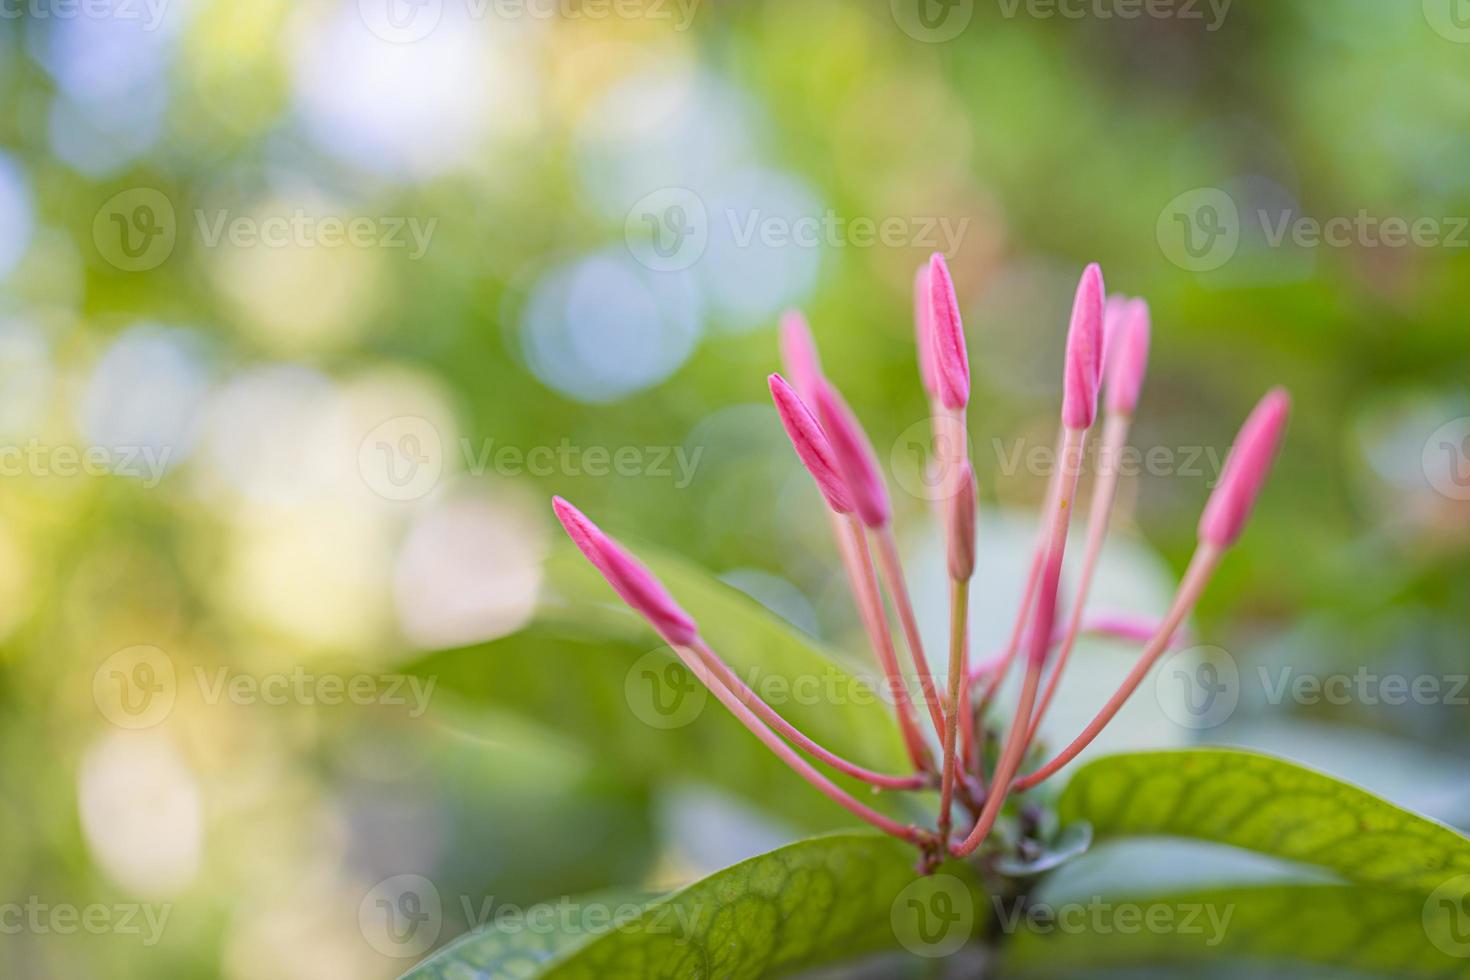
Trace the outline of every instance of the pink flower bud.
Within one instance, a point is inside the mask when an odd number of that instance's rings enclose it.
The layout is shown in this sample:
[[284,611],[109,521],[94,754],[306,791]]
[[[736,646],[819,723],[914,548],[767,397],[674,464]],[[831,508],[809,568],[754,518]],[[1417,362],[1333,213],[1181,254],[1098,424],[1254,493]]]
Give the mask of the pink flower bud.
[[1123,314],[1131,298],[1119,293],[1108,295],[1104,307],[1103,346],[1103,368],[1106,375],[1118,336]]
[[794,389],[806,400],[814,399],[817,386],[823,376],[819,356],[806,319],[799,311],[791,310],[782,315],[780,325],[780,348],[783,365]]
[[573,542],[585,557],[600,570],[604,569],[602,555],[605,536],[585,515],[563,498],[554,495],[553,499],[553,509],[559,521]]
[[937,368],[935,364],[935,358],[928,263],[916,269],[913,296],[916,349],[921,378],[924,388],[931,398],[938,396]]
[[1212,494],[1201,517],[1198,534],[1201,541],[1222,548],[1230,547],[1238,539],[1259,495],[1280,443],[1290,409],[1290,396],[1283,388],[1274,388],[1263,397],[1242,426],[1227,460],[1219,483]]
[[957,479],[957,491],[949,502],[949,519],[947,523],[949,531],[948,560],[950,575],[954,581],[967,581],[974,575],[976,548],[976,481],[972,465],[967,461],[963,464]]
[[967,406],[970,394],[970,372],[965,339],[956,294],[945,260],[941,254],[935,253],[930,259],[929,274],[932,338],[934,357],[933,363],[942,402],[948,409],[959,409]]
[[768,380],[771,393],[783,426],[800,460],[815,480],[828,505],[839,514],[849,514],[854,508],[852,496],[837,467],[829,441],[818,422],[796,392],[779,374],[771,374]]
[[1106,343],[1108,355],[1106,387],[1108,412],[1120,415],[1131,415],[1136,407],[1146,372],[1150,341],[1150,315],[1147,303],[1141,299],[1132,299],[1123,304],[1113,320],[1109,320],[1109,331]]
[[891,506],[873,448],[861,426],[841,396],[830,383],[824,382],[817,386],[817,414],[832,449],[837,466],[852,496],[855,511],[865,525],[875,528],[885,526],[891,517]]
[[1095,262],[1085,269],[1077,289],[1067,341],[1062,420],[1066,427],[1075,430],[1085,430],[1091,426],[1095,417],[1101,365],[1105,289],[1100,268]]
[[694,621],[678,604],[653,574],[563,498],[553,497],[553,508],[559,520],[576,545],[627,604],[646,619],[670,645],[688,646],[698,638],[698,628]]

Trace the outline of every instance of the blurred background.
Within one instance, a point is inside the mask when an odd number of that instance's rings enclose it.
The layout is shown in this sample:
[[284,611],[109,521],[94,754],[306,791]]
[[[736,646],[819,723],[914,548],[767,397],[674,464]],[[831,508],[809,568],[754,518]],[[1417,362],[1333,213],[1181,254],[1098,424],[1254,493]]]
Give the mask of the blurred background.
[[[920,469],[929,416],[914,360],[910,281],[930,252],[945,252],[958,282],[976,380],[971,419],[994,620],[1002,618],[1045,485],[1071,291],[1085,262],[1101,261],[1110,287],[1151,301],[1154,351],[1100,600],[1156,612],[1192,548],[1194,523],[1237,425],[1266,387],[1287,384],[1297,402],[1287,446],[1254,522],[1200,609],[1195,635],[1235,670],[1233,709],[1206,725],[1175,721],[1161,694],[1129,741],[1250,744],[1329,768],[1465,826],[1470,605],[1470,16],[1454,0],[1133,4],[1026,0],[581,0],[27,0],[0,5],[0,929],[0,973],[23,978],[190,976],[270,980],[390,977],[497,909],[619,886],[655,889],[844,819],[796,790],[742,796],[720,753],[692,751],[722,718],[627,737],[626,664],[657,644],[635,632],[626,662],[596,646],[503,669],[496,657],[533,618],[556,543],[547,497],[563,493],[615,534],[698,564],[826,643],[862,655],[815,493],[791,453],[765,395],[782,310],[806,312],[825,359],[887,461],[926,628],[943,631],[942,569]],[[398,903],[404,874],[432,882],[434,929],[407,945],[368,922],[384,893]],[[605,688],[610,730],[593,729],[560,684]]]

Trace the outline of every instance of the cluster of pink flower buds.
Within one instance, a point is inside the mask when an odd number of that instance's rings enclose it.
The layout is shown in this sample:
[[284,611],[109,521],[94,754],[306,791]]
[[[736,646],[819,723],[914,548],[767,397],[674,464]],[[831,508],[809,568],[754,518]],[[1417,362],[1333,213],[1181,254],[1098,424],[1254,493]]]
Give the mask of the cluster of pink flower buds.
[[[1144,380],[1150,340],[1150,315],[1144,300],[1107,295],[1099,267],[1087,266],[1077,288],[1067,339],[1057,460],[1029,573],[1005,649],[973,668],[969,661],[968,606],[976,552],[976,479],[967,451],[967,411],[972,383],[957,294],[944,258],[936,253],[915,275],[914,310],[921,379],[930,398],[943,493],[950,594],[949,672],[942,690],[928,667],[892,526],[893,510],[882,470],[863,427],[823,370],[806,321],[796,312],[783,317],[779,339],[787,378],[773,373],[768,383],[782,426],[829,508],[833,532],[862,625],[894,696],[894,708],[913,771],[906,774],[880,774],[844,758],[806,736],[751,690],[703,639],[695,622],[648,570],[566,501],[555,498],[555,513],[576,545],[628,605],[643,616],[720,702],[800,776],[861,819],[920,847],[927,868],[947,856],[966,857],[984,842],[1009,795],[1034,786],[1073,760],[1114,716],[1182,628],[1224,553],[1240,537],[1278,448],[1290,409],[1289,396],[1279,388],[1268,393],[1245,421],[1199,524],[1199,543],[1168,611],[1158,624],[1093,624],[1144,644],[1133,670],[1080,734],[1045,765],[1023,776],[1018,771],[1052,698],[1078,635],[1090,628],[1083,612],[1115,497],[1118,466]],[[1058,622],[1058,592],[1084,448],[1096,422],[1102,389],[1104,416],[1077,594],[1064,624]],[[881,790],[940,790],[936,829],[902,824],[860,801],[815,768],[810,759]],[[1015,663],[1024,664],[1021,691],[994,766],[985,772],[977,734],[999,687]],[[896,611],[913,676],[901,666],[887,610]],[[924,702],[939,749],[937,762],[915,701]],[[970,814],[970,829],[962,836],[952,830],[956,806]]]

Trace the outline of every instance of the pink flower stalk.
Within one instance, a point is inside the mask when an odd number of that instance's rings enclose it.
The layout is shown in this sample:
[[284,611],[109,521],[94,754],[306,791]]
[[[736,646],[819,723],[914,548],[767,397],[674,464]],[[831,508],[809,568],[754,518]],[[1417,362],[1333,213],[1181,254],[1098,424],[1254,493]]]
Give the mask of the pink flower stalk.
[[780,323],[780,346],[783,365],[794,389],[806,400],[812,400],[823,377],[819,355],[806,319],[799,311],[791,310],[782,315]]
[[1132,299],[1124,302],[1110,321],[1106,343],[1108,359],[1106,367],[1107,410],[1114,415],[1131,416],[1136,407],[1145,377],[1149,352],[1151,325],[1148,305],[1143,299]]
[[913,294],[916,349],[922,383],[931,400],[937,399],[939,394],[932,317],[932,303],[930,293],[929,265],[925,263],[918,268],[915,273]]
[[1219,484],[1206,506],[1200,522],[1200,542],[1166,616],[1123,683],[1085,729],[1067,747],[1044,766],[1016,783],[1014,789],[1023,790],[1049,777],[1077,756],[1103,729],[1142,682],[1158,658],[1165,652],[1205,589],[1224,552],[1238,539],[1262,486],[1278,448],[1290,407],[1289,395],[1278,387],[1263,397],[1241,428]]
[[1089,428],[1095,419],[1102,360],[1104,305],[1105,290],[1100,267],[1094,263],[1085,269],[1076,292],[1067,342],[1062,419],[1067,428],[1079,431]]
[[948,539],[948,559],[950,576],[953,581],[967,581],[973,576],[976,556],[976,483],[973,468],[969,462],[964,462],[958,480],[958,491],[949,500]]
[[558,496],[553,498],[554,511],[574,543],[602,574],[624,602],[645,618],[671,646],[689,646],[698,638],[698,628],[694,621],[678,604],[653,574],[567,501]]
[[1199,540],[1223,550],[1235,543],[1252,511],[1278,449],[1290,410],[1290,398],[1284,389],[1275,388],[1264,396],[1243,425],[1227,460],[1219,483],[1210,498],[1199,525]]
[[873,448],[861,426],[841,396],[829,382],[817,384],[816,398],[818,418],[831,446],[838,470],[844,479],[852,496],[855,512],[867,527],[876,529],[886,526],[892,516],[891,504]]
[[966,343],[955,289],[946,263],[942,254],[936,253],[931,257],[929,269],[930,303],[932,330],[933,360],[941,401],[946,408],[957,410],[967,407],[970,395],[970,374]]
[[[1166,614],[1158,623],[1085,614],[1089,588],[1106,532],[1118,474],[1108,458],[1123,449],[1146,373],[1151,329],[1148,306],[1141,299],[1106,298],[1102,273],[1096,264],[1087,266],[1077,288],[1068,331],[1057,467],[1049,486],[1042,524],[1007,647],[972,672],[969,665],[969,587],[976,568],[976,476],[963,450],[970,375],[958,300],[943,256],[936,255],[914,275],[914,311],[920,370],[936,419],[936,436],[954,437],[960,450],[944,461],[954,475],[942,507],[950,593],[949,674],[942,696],[933,682],[903,570],[883,470],[866,434],[844,399],[824,377],[805,319],[793,312],[782,317],[780,336],[786,376],[770,375],[769,387],[784,429],[827,503],[863,625],[894,697],[898,727],[913,773],[892,776],[863,768],[819,746],[763,701],[701,638],[698,627],[651,572],[565,500],[554,497],[554,510],[569,536],[624,601],[649,621],[711,692],[765,745],[810,784],[861,819],[921,848],[924,868],[933,869],[944,854],[964,858],[983,846],[1010,796],[1037,785],[1078,757],[1135,691],[1160,657],[1185,632],[1185,624],[1223,556],[1242,534],[1281,442],[1291,404],[1285,391],[1275,388],[1260,401],[1243,426],[1199,523],[1199,544]],[[1034,772],[1018,776],[1079,633],[1096,631],[1143,645],[1130,674],[1073,741]],[[1087,544],[1075,600],[1065,618],[1058,614],[1061,575],[1085,448],[1105,379],[1107,416],[1101,432],[1103,465],[1093,485]],[[941,808],[933,831],[901,823],[859,801],[814,768],[797,750],[877,790],[940,790]],[[988,773],[984,728],[977,729],[1009,668],[1024,650],[1025,676],[999,756]],[[943,753],[939,767],[924,736],[896,650],[883,592],[897,614]],[[960,811],[974,819],[967,832],[951,834]],[[974,684],[983,681],[986,695],[973,705]]]
[[771,374],[768,379],[770,390],[783,426],[800,460],[814,479],[831,509],[838,514],[849,514],[854,508],[853,498],[844,479],[838,471],[832,448],[820,425],[795,390],[778,374]]

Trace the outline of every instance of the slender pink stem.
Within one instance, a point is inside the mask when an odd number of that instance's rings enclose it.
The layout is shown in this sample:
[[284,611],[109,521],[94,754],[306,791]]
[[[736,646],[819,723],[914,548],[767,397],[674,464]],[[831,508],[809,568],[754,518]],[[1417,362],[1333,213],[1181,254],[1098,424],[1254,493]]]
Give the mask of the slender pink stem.
[[1019,767],[1029,743],[1030,723],[1040,677],[1049,645],[1062,565],[1086,436],[1086,430],[1065,428],[1062,443],[1063,451],[1059,464],[1054,513],[1048,529],[1042,571],[1038,580],[1031,646],[1020,702],[1010,728],[982,813],[967,838],[952,850],[956,856],[967,856],[980,846],[992,827],[1009,792],[1010,783]]
[[935,731],[936,737],[942,736],[945,728],[944,716],[938,694],[924,650],[894,535],[890,523],[877,531],[879,563],[890,596],[898,614],[912,663],[917,674]]
[[967,634],[963,639],[962,664],[962,675],[964,679],[960,695],[960,736],[962,767],[967,771],[975,765],[976,740],[972,685],[968,681],[970,674],[970,653],[969,638]]
[[[1163,620],[1121,613],[1111,613],[1085,617],[1080,631],[1080,635],[1107,637],[1128,642],[1143,644],[1150,640],[1162,625]],[[999,667],[1005,651],[996,651],[971,669],[968,675],[972,684],[983,680]],[[1053,648],[1058,647],[1063,639],[1059,630],[1053,634],[1051,643]],[[1181,633],[1176,633],[1172,640],[1175,645],[1179,642]]]
[[914,826],[901,824],[860,802],[820,773],[777,736],[731,691],[715,677],[707,667],[702,657],[687,648],[674,647],[681,659],[702,683],[765,745],[800,776],[825,795],[861,819],[889,834],[917,845],[926,844],[927,835]]
[[843,566],[850,593],[861,615],[863,614],[863,592],[861,585],[862,574],[854,548],[849,525],[849,518],[828,509],[826,512]]
[[914,790],[933,784],[921,775],[899,776],[887,775],[864,768],[828,750],[799,730],[766,702],[741,679],[729,665],[712,650],[702,638],[697,638],[692,647],[712,673],[744,704],[779,734],[810,755],[848,775],[883,789]]
[[876,574],[862,524],[856,516],[849,515],[846,523],[857,572],[855,583],[858,593],[859,611],[895,702],[895,710],[900,728],[914,766],[920,772],[933,772],[932,760],[915,718],[906,683],[900,671],[880,593]]
[[[1083,620],[1082,634],[1102,636],[1138,643],[1146,643],[1161,627],[1163,621],[1150,618],[1120,613],[1108,614],[1101,613]],[[1170,641],[1177,644],[1181,635],[1177,633]]]
[[947,846],[952,822],[951,812],[955,785],[957,762],[956,744],[959,728],[959,718],[962,707],[962,690],[965,674],[963,655],[967,627],[969,580],[951,580],[951,621],[950,654],[945,725],[943,732],[943,766],[938,831],[942,845]]
[[[892,691],[902,681],[896,674],[896,658],[894,658],[894,672],[889,670],[889,659],[882,652],[890,642],[889,633],[880,603],[875,606],[876,589],[864,586],[872,577],[870,560],[865,562],[866,554],[861,523],[849,516],[841,515],[829,510],[828,515],[842,560],[848,584],[866,634],[884,671],[885,681]],[[922,739],[911,732],[903,712],[899,710],[899,721],[906,748],[916,770],[922,772],[926,770],[927,751]],[[860,548],[864,553],[863,558],[858,557]]]
[[1167,649],[1173,637],[1194,607],[1218,564],[1222,553],[1218,547],[1202,543],[1197,549],[1183,578],[1170,609],[1159,628],[1145,648],[1134,667],[1114,694],[1094,718],[1070,745],[1044,766],[1016,782],[1014,790],[1021,791],[1036,785],[1055,773],[1075,758],[1113,718],[1146,676],[1156,661]]
[[1107,533],[1111,511],[1114,503],[1119,472],[1119,455],[1126,439],[1131,420],[1127,416],[1110,414],[1105,421],[1097,478],[1095,482],[1088,522],[1088,534],[1082,570],[1071,614],[1047,683],[1038,703],[1027,738],[1028,743],[1033,740],[1054,696],[1080,630],[1084,610],[1100,553]]
[[[1044,521],[1038,529],[1032,560],[1012,631],[998,666],[994,671],[981,699],[982,713],[993,699],[1008,673],[1019,649],[1034,597],[1041,570],[1043,558],[1047,545],[1047,527]],[[1065,427],[1058,435],[1056,450],[1058,462],[1050,478],[1043,514],[1053,513],[1061,477],[1062,468],[1061,456],[1064,452],[1067,439],[1067,431]]]
[[1025,674],[1021,696],[1008,738],[990,785],[990,790],[977,822],[965,840],[949,848],[955,857],[964,857],[974,852],[984,840],[999,815],[1001,807],[1007,795],[1006,788],[1019,766],[1024,748],[1024,733],[1029,723],[1031,708],[1036,695],[1041,665],[1037,659],[1031,658]]
[[[974,719],[973,690],[967,681],[969,674],[969,650],[968,627],[966,627],[961,649],[962,665],[962,677],[966,680],[957,701],[952,700],[960,714],[960,737],[965,767],[974,765]],[[969,461],[969,444],[965,410],[957,409],[949,412],[952,440],[956,447],[955,458],[949,470],[958,477],[963,465]],[[950,487],[951,493],[960,491],[960,486]],[[968,604],[968,582],[964,599]]]

